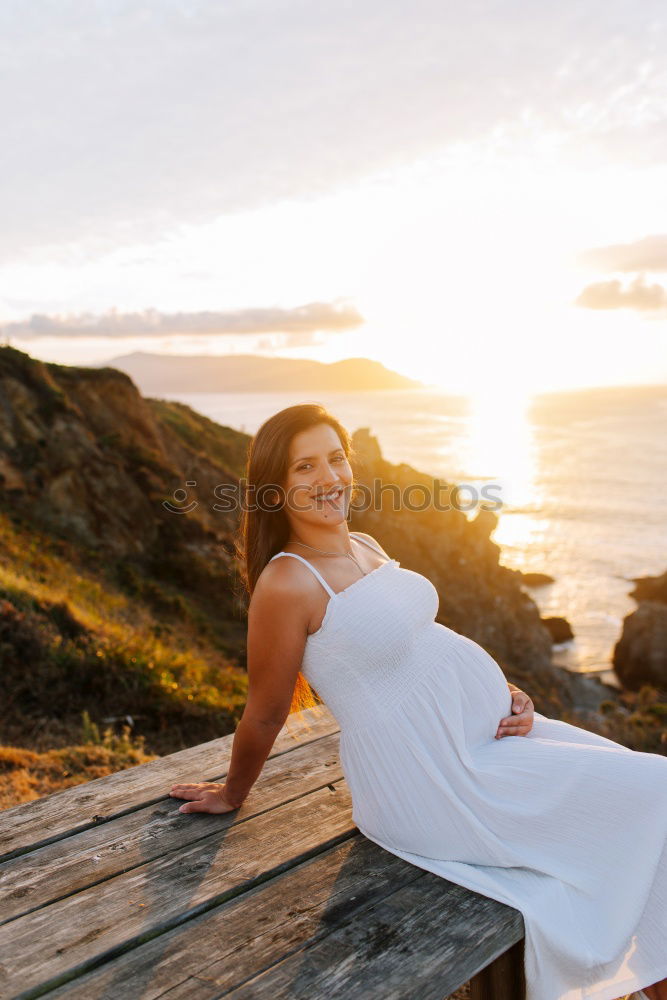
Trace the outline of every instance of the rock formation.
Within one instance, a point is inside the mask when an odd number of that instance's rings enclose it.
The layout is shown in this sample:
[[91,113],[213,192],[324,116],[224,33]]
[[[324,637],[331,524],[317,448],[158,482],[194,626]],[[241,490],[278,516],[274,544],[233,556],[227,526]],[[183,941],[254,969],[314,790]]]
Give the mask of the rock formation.
[[639,603],[638,608],[624,618],[621,636],[614,648],[613,655],[614,668],[623,686],[636,691],[645,683],[667,693],[667,572],[657,576],[632,579],[636,586],[630,593]]

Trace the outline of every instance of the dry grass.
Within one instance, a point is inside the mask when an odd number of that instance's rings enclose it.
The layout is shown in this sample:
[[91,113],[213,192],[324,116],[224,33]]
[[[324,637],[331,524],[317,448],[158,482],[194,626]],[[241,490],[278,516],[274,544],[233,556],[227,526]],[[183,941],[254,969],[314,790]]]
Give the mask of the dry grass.
[[96,726],[84,717],[83,734],[88,741],[75,746],[42,752],[16,747],[0,747],[0,808],[4,809],[25,802],[37,799],[56,791],[99,778],[154,759],[154,755],[146,754],[140,738],[133,743],[129,733],[129,727],[125,727],[121,736],[117,736],[108,728],[101,737]]
[[127,593],[117,581],[112,567],[96,565],[75,547],[22,525],[0,510],[0,658],[3,667],[0,677],[0,699],[6,707],[0,719],[0,744],[44,751],[77,743],[82,711],[89,710],[101,724],[104,718],[130,716],[144,734],[150,753],[168,753],[233,731],[246,701],[247,679],[245,671],[221,651],[220,637],[201,620],[201,609],[191,607],[177,594],[159,594],[168,604],[162,616],[144,596]]
[[452,994],[444,1000],[470,1000],[471,995],[470,984],[466,984]]

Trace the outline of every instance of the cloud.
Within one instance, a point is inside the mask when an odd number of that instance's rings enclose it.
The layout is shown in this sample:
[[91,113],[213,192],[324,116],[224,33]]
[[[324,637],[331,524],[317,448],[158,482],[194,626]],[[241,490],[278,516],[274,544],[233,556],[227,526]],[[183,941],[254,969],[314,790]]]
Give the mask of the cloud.
[[637,272],[641,271],[656,272],[667,272],[667,234],[657,234],[629,243],[623,243],[588,249],[577,255],[577,262],[583,266],[594,270],[612,272]]
[[[282,199],[315,197],[375,172],[404,164],[453,144],[472,143],[516,127],[531,154],[541,135],[558,138],[559,148],[584,158],[592,152],[602,161],[657,164],[667,152],[664,118],[664,66],[667,25],[661,0],[643,0],[641,18],[632,0],[564,0],[557,4],[484,0],[471,4],[443,4],[441,0],[360,0],[353,4],[261,0],[232,4],[206,0],[70,3],[0,4],[0,55],[3,69],[0,108],[3,124],[3,154],[0,164],[0,254],[10,259],[30,248],[89,242],[93,250],[155,240],[178,225],[206,223],[215,215],[263,206]],[[525,123],[537,122],[537,136]]]
[[593,283],[585,287],[575,301],[576,305],[586,308],[598,310],[604,310],[626,308],[642,311],[653,311],[667,309],[667,290],[659,284],[646,285],[641,274],[624,289],[619,280],[612,280]]
[[34,314],[27,320],[17,321],[0,326],[0,333],[5,336],[26,339],[45,337],[93,337],[121,338],[139,336],[163,336],[169,334],[192,334],[201,335],[286,333],[298,344],[311,342],[315,332],[337,333],[362,326],[365,320],[354,306],[340,302],[329,303],[313,302],[293,309],[271,308],[253,308],[223,312],[214,311],[163,313],[155,309],[147,309],[140,312],[122,313],[114,309],[100,315],[85,313],[66,316]]

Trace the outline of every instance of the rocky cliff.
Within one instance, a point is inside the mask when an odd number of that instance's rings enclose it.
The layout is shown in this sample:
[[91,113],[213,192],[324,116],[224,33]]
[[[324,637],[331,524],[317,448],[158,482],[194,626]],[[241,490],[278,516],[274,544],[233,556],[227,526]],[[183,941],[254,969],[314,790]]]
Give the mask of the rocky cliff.
[[[236,486],[244,468],[249,436],[216,424],[183,405],[142,397],[128,376],[111,368],[79,368],[39,362],[18,350],[0,347],[0,546],[0,653],[4,661],[5,694],[14,710],[6,715],[1,741],[24,745],[40,733],[45,741],[67,741],[70,722],[86,709],[94,719],[131,717],[152,751],[165,752],[221,734],[233,727],[243,705],[245,652],[244,602],[233,551],[238,511],[215,509],[217,487]],[[378,510],[354,511],[349,527],[370,532],[405,567],[428,575],[440,593],[439,620],[483,645],[500,663],[508,678],[528,690],[543,713],[554,714],[576,702],[582,682],[550,664],[551,637],[517,575],[499,564],[499,548],[490,539],[496,515],[484,511],[470,522],[462,512],[392,510],[386,501]],[[354,433],[355,471],[361,485],[378,478],[399,488],[420,483],[432,488],[433,480],[408,466],[388,464],[367,429]]]
[[667,572],[660,575],[634,579],[635,587],[629,594],[639,603],[637,609],[624,618],[622,633],[613,650],[613,662],[616,673],[624,686],[637,692],[643,684],[650,684],[667,696]]

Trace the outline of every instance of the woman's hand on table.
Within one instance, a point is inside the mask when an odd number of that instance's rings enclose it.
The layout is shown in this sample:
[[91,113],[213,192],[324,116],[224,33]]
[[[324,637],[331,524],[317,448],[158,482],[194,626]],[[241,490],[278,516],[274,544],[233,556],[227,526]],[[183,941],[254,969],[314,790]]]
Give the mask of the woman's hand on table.
[[205,782],[174,784],[169,793],[171,797],[182,798],[188,800],[180,806],[178,811],[184,813],[201,812],[219,814],[229,812],[239,808],[241,804],[235,805],[227,800],[224,783]]
[[514,688],[510,692],[512,696],[512,714],[501,719],[497,731],[495,738],[501,738],[508,735],[527,735],[533,726],[534,706],[530,697],[518,688]]

